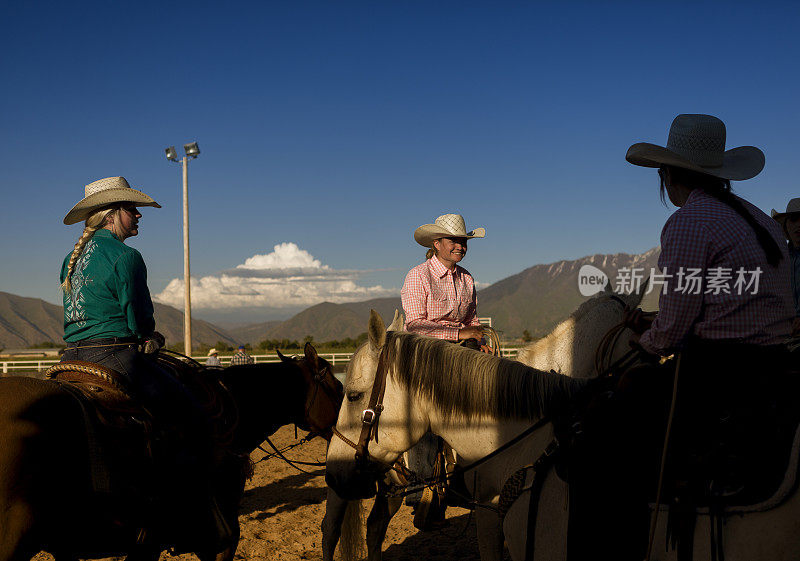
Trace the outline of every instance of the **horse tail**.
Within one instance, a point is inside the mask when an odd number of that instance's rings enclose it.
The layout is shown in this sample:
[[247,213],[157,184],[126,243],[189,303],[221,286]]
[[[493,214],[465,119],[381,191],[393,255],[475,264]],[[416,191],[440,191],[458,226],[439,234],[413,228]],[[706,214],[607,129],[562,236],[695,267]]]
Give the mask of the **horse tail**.
[[348,501],[341,527],[341,535],[339,543],[341,556],[342,561],[356,561],[365,557],[366,553],[365,548],[366,540],[365,533],[365,522],[363,514],[364,509],[362,500]]

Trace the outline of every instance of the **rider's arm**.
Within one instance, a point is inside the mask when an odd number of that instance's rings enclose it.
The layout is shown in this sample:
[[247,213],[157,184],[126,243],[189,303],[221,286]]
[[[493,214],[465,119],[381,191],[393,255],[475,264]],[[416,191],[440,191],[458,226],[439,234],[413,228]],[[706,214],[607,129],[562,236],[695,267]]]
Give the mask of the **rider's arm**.
[[121,309],[125,315],[129,329],[136,337],[145,338],[153,334],[155,326],[153,305],[147,285],[147,274],[146,267],[140,253],[135,249],[120,256],[115,265],[117,285],[117,293]]
[[[693,224],[691,219],[676,213],[666,223],[661,235],[661,254],[659,260],[659,267],[664,274],[672,275],[660,296],[658,313],[650,328],[644,332],[639,340],[640,345],[650,353],[665,356],[682,347],[692,333],[694,324],[702,317],[705,285],[704,280],[707,268],[707,263],[711,242],[706,226]],[[700,270],[697,274],[701,280],[696,286],[686,281],[686,276],[693,270]],[[678,290],[679,274],[683,274],[682,283],[684,290]]]

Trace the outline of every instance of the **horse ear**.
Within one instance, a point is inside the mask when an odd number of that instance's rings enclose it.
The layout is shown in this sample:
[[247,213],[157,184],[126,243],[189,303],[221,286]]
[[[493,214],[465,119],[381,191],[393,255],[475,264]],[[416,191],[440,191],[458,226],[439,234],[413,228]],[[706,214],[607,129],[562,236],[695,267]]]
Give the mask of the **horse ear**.
[[285,362],[289,360],[281,353],[279,349],[276,349],[276,353],[281,361],[281,362]]
[[384,322],[378,313],[374,309],[370,309],[370,317],[368,327],[368,336],[371,348],[375,351],[379,351],[383,346],[386,340],[386,331]]
[[403,315],[398,311],[400,310],[395,309],[393,321],[387,329],[387,331],[403,331],[404,319]]
[[610,280],[608,280],[603,290],[605,294],[611,294],[614,292],[612,287],[611,284]]
[[650,277],[646,277],[639,286],[638,290],[635,291],[635,294],[639,297],[634,305],[634,306],[638,306],[641,302],[646,291],[649,285]]
[[304,351],[305,357],[308,362],[314,366],[315,370],[318,368],[318,355],[316,350],[310,342],[306,342],[304,347]]

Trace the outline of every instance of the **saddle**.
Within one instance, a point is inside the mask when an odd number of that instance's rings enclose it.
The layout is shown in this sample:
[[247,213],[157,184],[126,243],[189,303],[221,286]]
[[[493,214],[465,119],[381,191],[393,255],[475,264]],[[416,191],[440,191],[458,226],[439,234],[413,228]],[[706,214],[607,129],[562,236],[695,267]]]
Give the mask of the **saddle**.
[[[53,366],[46,372],[46,376],[75,398],[80,405],[83,416],[89,455],[89,465],[92,487],[95,493],[102,496],[119,495],[135,495],[138,491],[130,488],[111,475],[117,466],[124,466],[127,471],[136,471],[143,475],[152,471],[153,455],[153,418],[147,410],[133,399],[123,377],[115,371],[100,365],[83,361],[64,361]],[[104,446],[109,442],[115,442],[114,447]],[[116,454],[107,453],[112,448]]]
[[71,390],[73,394],[79,396],[94,408],[93,412],[100,424],[108,428],[118,428],[123,429],[129,426],[131,418],[135,419],[135,424],[152,423],[152,418],[143,406],[135,402],[124,378],[116,371],[98,364],[76,360],[61,362],[51,367],[46,373],[46,377]]

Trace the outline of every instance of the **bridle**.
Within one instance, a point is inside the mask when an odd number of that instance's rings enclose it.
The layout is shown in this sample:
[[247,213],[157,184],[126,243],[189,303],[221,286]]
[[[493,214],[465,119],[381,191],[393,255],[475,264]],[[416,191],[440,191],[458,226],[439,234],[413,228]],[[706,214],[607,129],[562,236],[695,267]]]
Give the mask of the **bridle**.
[[334,426],[332,430],[334,435],[338,437],[346,444],[355,450],[355,458],[358,464],[363,465],[370,461],[385,465],[390,465],[370,456],[368,448],[369,442],[374,438],[377,443],[377,432],[379,419],[384,407],[382,403],[385,393],[388,370],[388,350],[391,343],[387,340],[380,352],[376,374],[367,406],[361,413],[361,430],[357,443],[353,442],[345,436]]
[[[325,363],[320,366],[310,377],[310,382],[313,386],[313,391],[306,401],[304,407],[304,416],[303,421],[310,426],[309,421],[313,407],[320,389],[335,403],[342,403],[343,395],[335,389],[336,385],[336,380],[330,370],[329,364]],[[304,359],[294,355],[290,357],[298,363],[302,362]],[[334,381],[333,385],[326,383],[329,377]],[[298,364],[300,368],[305,369],[304,365]],[[318,433],[324,437],[325,435]]]

